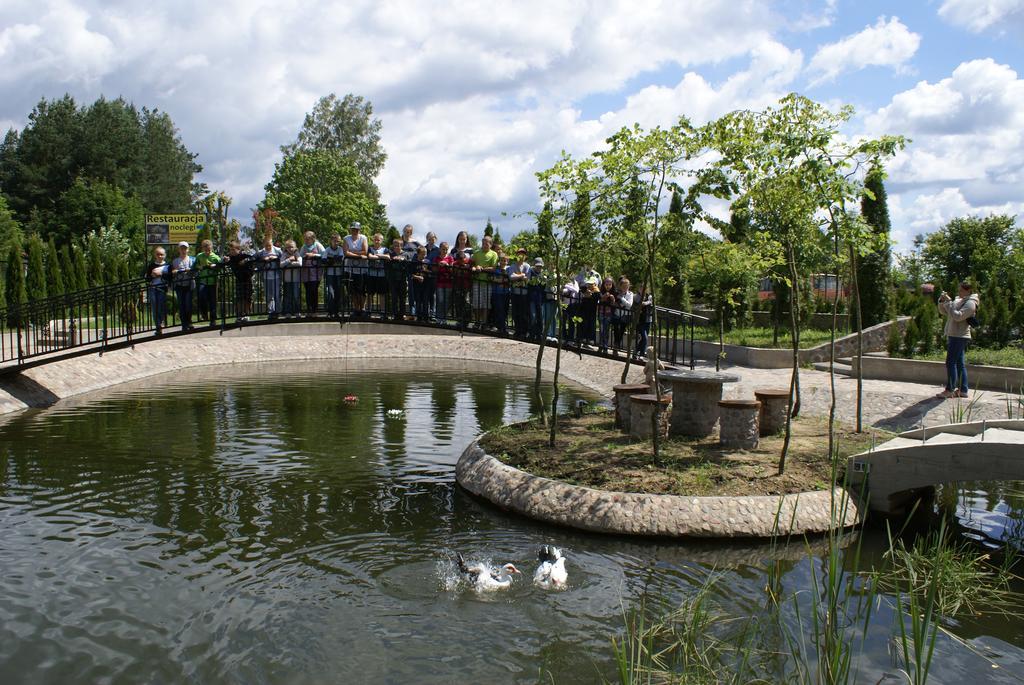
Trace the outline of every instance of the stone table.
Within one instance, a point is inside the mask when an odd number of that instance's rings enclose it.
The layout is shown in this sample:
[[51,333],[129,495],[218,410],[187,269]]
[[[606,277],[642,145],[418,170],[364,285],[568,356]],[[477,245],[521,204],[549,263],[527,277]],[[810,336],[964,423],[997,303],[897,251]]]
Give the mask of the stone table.
[[615,414],[615,424],[616,428],[628,433],[631,427],[631,408],[630,395],[646,394],[650,392],[650,387],[645,384],[620,384],[613,386]]
[[641,394],[630,396],[631,413],[630,436],[635,439],[646,439],[651,437],[652,417],[652,412],[657,412],[657,425],[660,436],[667,436],[668,432],[668,407],[672,400],[671,395],[663,395],[660,400],[660,405],[656,394]]
[[701,370],[680,370],[678,371],[662,371],[656,376],[659,380],[670,383],[672,387],[673,403],[670,425],[670,434],[692,437],[705,437],[713,433],[719,418],[719,402],[722,398],[722,387],[724,383],[731,383],[740,381],[739,375]]
[[759,440],[758,422],[761,403],[756,400],[734,399],[736,400],[722,400],[718,402],[720,410],[720,422],[719,439],[720,445],[724,447],[744,449],[752,449],[757,447]]
[[790,390],[781,388],[756,388],[754,392],[755,399],[761,402],[759,421],[760,436],[767,436],[776,434],[784,428],[787,414],[790,395]]

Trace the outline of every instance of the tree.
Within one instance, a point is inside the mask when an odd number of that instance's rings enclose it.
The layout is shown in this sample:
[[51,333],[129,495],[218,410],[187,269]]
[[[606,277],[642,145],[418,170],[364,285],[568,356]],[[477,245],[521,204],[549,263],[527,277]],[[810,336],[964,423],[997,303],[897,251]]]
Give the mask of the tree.
[[386,233],[384,237],[383,244],[390,247],[395,239],[401,240],[402,236],[396,226],[389,225],[387,229]]
[[58,241],[64,242],[103,228],[117,228],[129,237],[132,242],[133,257],[143,249],[144,235],[144,209],[138,198],[128,196],[119,188],[103,181],[78,178],[59,200],[55,209],[55,222],[51,225],[47,237],[56,237]]
[[764,258],[746,245],[722,241],[707,244],[696,257],[692,258],[688,271],[692,274],[691,280],[694,287],[704,295],[705,300],[711,303],[717,314],[719,333],[720,352],[716,360],[716,370],[720,370],[720,364],[724,354],[724,338],[725,322],[729,310],[738,306],[749,288],[757,283],[758,278],[764,269]]
[[61,266],[61,259],[52,236],[48,242],[46,254],[46,282],[47,292],[50,297],[62,295],[65,293],[65,288],[63,272]]
[[20,224],[14,217],[8,206],[5,198],[0,194],[0,246],[7,246],[11,240],[16,240],[22,243],[24,236]]
[[1022,244],[1022,229],[1015,226],[1014,217],[1007,215],[993,215],[986,217],[966,217],[956,218],[928,236],[924,241],[921,257],[931,277],[941,283],[948,284],[972,278],[976,279],[975,290],[981,290],[992,282],[1003,280],[1007,275],[1007,268],[1015,259],[1014,250]]
[[47,293],[46,273],[44,263],[42,242],[37,235],[32,235],[28,242],[28,269],[26,281],[27,296],[30,301],[46,299]]
[[350,161],[362,178],[371,184],[383,168],[388,155],[380,144],[381,121],[373,117],[373,105],[359,95],[347,94],[340,100],[332,92],[318,101],[311,112],[306,115],[296,141],[281,148],[286,158],[300,152],[333,151]]
[[7,326],[12,327],[19,326],[23,320],[23,313],[18,309],[28,301],[24,277],[22,248],[19,242],[12,240],[8,247],[5,277],[5,297],[8,309]]
[[63,292],[68,293],[73,292],[75,288],[74,267],[69,246],[66,243],[59,248],[59,265],[61,274],[63,281]]
[[87,275],[88,282],[87,287],[97,287],[103,285],[108,277],[104,274],[103,256],[99,241],[97,234],[94,232],[89,235],[86,245],[88,270]]
[[483,234],[484,236],[489,237],[494,237],[494,228],[490,219],[488,218]]
[[83,250],[79,245],[74,244],[72,248],[72,274],[73,278],[69,278],[69,283],[73,284],[73,291],[79,291],[89,289],[89,275]]
[[351,161],[335,151],[300,151],[288,156],[276,166],[272,180],[266,187],[266,196],[261,204],[263,208],[272,207],[279,215],[276,225],[278,234],[283,238],[299,239],[304,230],[311,230],[320,235],[328,235],[337,230],[343,231],[353,221],[359,221],[367,234],[385,231],[388,225],[381,206],[366,191],[366,186]]
[[886,320],[887,316],[890,288],[889,272],[891,265],[890,233],[891,227],[884,184],[885,172],[881,166],[875,166],[868,170],[864,184],[865,191],[861,203],[861,216],[873,229],[879,249],[863,256],[858,261],[857,280],[860,285],[861,314],[864,327],[869,327]]
[[567,229],[573,238],[569,243],[569,247],[567,255],[567,267],[571,269],[578,268],[584,265],[590,266],[596,263],[596,257],[599,250],[599,234],[592,217],[590,196],[586,193],[581,193],[576,195],[571,211],[571,219],[572,225]]

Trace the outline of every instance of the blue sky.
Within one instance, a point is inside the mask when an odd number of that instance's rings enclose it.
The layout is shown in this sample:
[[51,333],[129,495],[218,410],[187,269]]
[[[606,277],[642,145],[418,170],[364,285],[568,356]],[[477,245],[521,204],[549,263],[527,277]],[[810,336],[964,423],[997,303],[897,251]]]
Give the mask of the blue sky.
[[908,249],[915,234],[929,232],[957,215],[1024,212],[1019,190],[1024,179],[1024,83],[1019,74],[1024,0],[938,0],[921,2],[705,0],[699,3],[610,0],[524,0],[503,5],[455,0],[442,4],[395,0],[333,2],[249,0],[129,2],[125,0],[4,0],[0,5],[0,127],[22,127],[35,102],[68,92],[81,102],[119,96],[169,112],[205,169],[201,180],[235,198],[234,215],[246,221],[280,157],[279,146],[292,141],[305,114],[323,94],[353,92],[371,99],[381,120],[388,164],[378,180],[391,220],[449,237],[462,227],[478,231],[490,216],[507,236],[526,224],[510,215],[537,207],[535,172],[551,164],[561,149],[587,155],[620,125],[666,125],[683,113],[699,124],[736,108],[761,108],[793,90],[835,106],[848,102],[857,107],[848,134],[903,133],[914,142],[889,165],[890,209],[898,248]]

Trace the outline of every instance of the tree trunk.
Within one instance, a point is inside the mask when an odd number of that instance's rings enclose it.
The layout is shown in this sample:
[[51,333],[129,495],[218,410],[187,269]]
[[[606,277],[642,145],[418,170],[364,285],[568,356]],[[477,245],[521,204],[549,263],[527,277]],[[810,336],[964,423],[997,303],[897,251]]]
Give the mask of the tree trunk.
[[854,245],[850,244],[850,258],[853,292],[857,326],[857,354],[856,403],[856,433],[863,433],[863,375],[861,362],[863,354],[863,327],[861,301],[857,271],[857,257]]
[[547,322],[543,320],[543,302],[542,304],[542,332],[541,339],[538,344],[538,348],[535,366],[534,393],[536,403],[540,410],[540,421],[542,426],[546,426],[546,416],[541,392],[542,370],[542,361],[546,345],[546,339],[545,335]]

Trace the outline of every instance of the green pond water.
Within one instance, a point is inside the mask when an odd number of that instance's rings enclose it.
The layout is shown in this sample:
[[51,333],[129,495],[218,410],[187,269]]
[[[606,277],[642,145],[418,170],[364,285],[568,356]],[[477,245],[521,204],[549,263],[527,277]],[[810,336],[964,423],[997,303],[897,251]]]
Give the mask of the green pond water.
[[[467,443],[487,428],[527,418],[535,410],[530,371],[500,365],[412,359],[381,365],[342,362],[214,367],[162,376],[4,418],[0,424],[0,683],[592,683],[615,679],[610,639],[623,631],[623,613],[645,602],[671,607],[696,590],[709,572],[721,575],[712,599],[716,610],[740,620],[763,612],[768,567],[778,567],[785,590],[803,598],[822,569],[820,540],[778,549],[762,543],[704,544],[591,535],[539,524],[500,511],[462,492],[454,483],[454,465]],[[945,624],[967,644],[940,638],[931,682],[1024,682],[1024,621],[981,618]],[[982,485],[942,491],[935,507],[955,519],[965,534],[991,546],[1020,533],[1021,493]],[[898,682],[890,646],[896,614],[884,600],[872,614],[860,660],[861,682]],[[450,559],[456,550],[471,558],[514,563],[527,573],[508,591],[482,597],[459,583]],[[540,544],[562,546],[568,558],[569,589],[543,592],[528,582]],[[567,388],[564,406],[596,397],[580,388]],[[882,535],[866,534],[864,557],[878,555]],[[783,623],[800,633],[795,607],[786,606]],[[781,673],[790,657],[782,639],[775,641]]]

